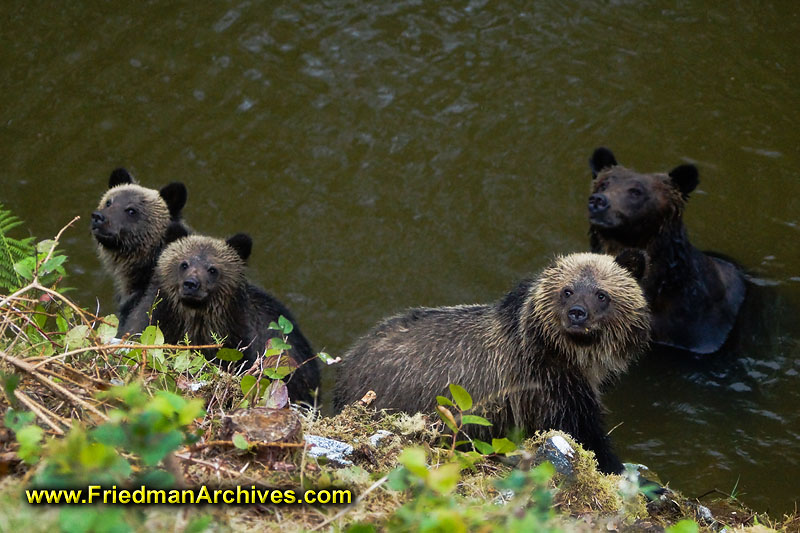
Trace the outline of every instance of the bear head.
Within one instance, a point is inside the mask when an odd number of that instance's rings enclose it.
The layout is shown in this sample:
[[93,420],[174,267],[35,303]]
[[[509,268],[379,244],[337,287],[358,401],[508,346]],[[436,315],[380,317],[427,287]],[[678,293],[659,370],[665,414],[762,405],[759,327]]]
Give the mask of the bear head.
[[100,246],[110,252],[124,255],[129,254],[141,254],[158,247],[164,243],[181,236],[180,231],[182,227],[180,223],[181,211],[187,201],[187,189],[182,183],[174,182],[157,191],[137,185],[131,176],[125,169],[120,168],[113,171],[109,179],[109,189],[103,196],[97,208],[91,215],[91,231]]
[[591,383],[598,384],[609,374],[615,374],[624,370],[633,354],[639,353],[649,342],[650,328],[649,308],[639,283],[645,271],[646,255],[640,250],[626,249],[615,258],[609,255],[588,253],[577,253],[560,257],[538,277],[530,302],[530,320],[537,335],[580,369]]
[[245,285],[245,266],[252,249],[252,240],[248,235],[241,233],[224,240],[198,235],[192,235],[178,240],[166,247],[159,259],[156,269],[160,291],[174,303],[191,308],[200,308],[208,306],[221,306],[232,300],[238,290]]
[[688,196],[699,184],[698,169],[692,164],[680,165],[668,173],[641,174],[618,164],[612,152],[606,148],[597,148],[591,158],[590,163],[593,178],[591,193],[588,203],[588,215],[592,227],[611,235],[617,240],[629,246],[640,246],[662,228],[665,223],[680,221]]

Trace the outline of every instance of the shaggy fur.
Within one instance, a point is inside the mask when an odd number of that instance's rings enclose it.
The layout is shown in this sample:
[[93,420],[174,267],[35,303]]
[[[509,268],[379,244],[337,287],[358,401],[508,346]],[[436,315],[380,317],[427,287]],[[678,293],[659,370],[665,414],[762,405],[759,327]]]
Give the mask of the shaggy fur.
[[[248,368],[265,351],[269,339],[280,335],[279,331],[268,329],[270,322],[277,322],[281,314],[293,323],[294,328],[287,338],[292,348],[288,355],[300,367],[290,376],[287,387],[291,399],[312,404],[315,390],[320,386],[319,370],[314,352],[289,311],[275,298],[247,281],[245,269],[252,245],[250,237],[244,234],[237,234],[226,241],[198,235],[182,238],[166,247],[158,261],[155,274],[148,293],[133,313],[128,334],[140,331],[151,321],[159,325],[167,343],[178,343],[186,336],[193,344],[215,344],[212,333],[225,338],[224,346],[241,350],[244,355],[243,365]],[[207,359],[213,359],[217,350],[210,349],[204,351]],[[155,307],[149,320],[147,314],[155,302]]]
[[697,168],[692,165],[680,165],[668,173],[642,174],[619,165],[610,150],[598,147],[590,161],[593,177],[591,195],[589,199],[590,243],[593,252],[614,254],[627,247],[645,250],[650,260],[642,285],[653,314],[652,334],[654,342],[698,353],[713,353],[723,345],[734,324],[745,293],[744,281],[738,269],[729,262],[703,254],[691,245],[682,217],[689,195],[699,183]]
[[[650,317],[643,294],[632,274],[607,255],[575,254],[560,258],[536,279],[522,281],[513,291],[494,304],[414,309],[386,320],[361,339],[344,355],[334,399],[338,408],[361,398],[369,389],[378,393],[374,406],[413,412],[434,410],[436,395],[446,395],[448,383],[463,385],[475,400],[474,410],[494,423],[490,429],[469,426],[467,433],[476,438],[503,437],[514,427],[527,431],[559,429],[567,432],[595,453],[604,472],[618,472],[622,465],[613,453],[602,425],[601,385],[624,370],[633,357],[647,347]],[[641,272],[644,260],[641,253],[620,255],[619,261],[633,263],[629,268]],[[569,315],[578,307],[589,310],[587,320],[576,328]],[[596,300],[602,292],[603,302]]]
[[100,200],[97,210],[92,213],[91,231],[97,242],[97,252],[104,267],[113,277],[119,318],[122,326],[131,311],[138,303],[148,286],[159,255],[165,245],[189,232],[181,219],[181,210],[185,204],[187,195],[185,185],[176,182],[171,183],[158,191],[139,186],[125,169],[115,169],[109,179],[109,189]]

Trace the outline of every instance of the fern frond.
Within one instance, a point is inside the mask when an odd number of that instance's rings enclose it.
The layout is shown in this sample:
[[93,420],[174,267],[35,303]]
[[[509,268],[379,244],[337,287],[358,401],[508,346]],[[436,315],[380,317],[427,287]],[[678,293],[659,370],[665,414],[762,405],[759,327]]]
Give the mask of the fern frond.
[[23,280],[14,269],[14,264],[23,259],[35,255],[34,237],[30,237],[23,239],[14,239],[7,233],[23,223],[0,203],[0,288],[13,290],[21,286]]

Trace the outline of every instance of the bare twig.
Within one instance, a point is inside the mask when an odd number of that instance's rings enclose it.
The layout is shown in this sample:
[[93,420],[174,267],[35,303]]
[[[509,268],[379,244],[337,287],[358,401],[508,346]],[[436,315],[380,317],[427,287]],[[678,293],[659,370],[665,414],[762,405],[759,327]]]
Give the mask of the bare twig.
[[316,531],[324,527],[348,513],[360,504],[367,495],[381,486],[388,480],[388,476],[384,476],[375,482],[356,498],[354,502],[343,509],[333,516],[321,523],[311,529],[311,531]]
[[67,389],[36,370],[30,365],[23,360],[17,358],[0,351],[0,358],[8,362],[21,370],[26,372],[46,386],[71,401],[74,405],[79,406],[93,413],[105,421],[108,421],[108,417],[89,403],[77,396]]
[[44,422],[54,430],[57,434],[62,436],[65,434],[61,427],[54,422],[52,418],[59,419],[59,417],[34,401],[23,392],[18,389],[14,391],[14,396],[40,418]]

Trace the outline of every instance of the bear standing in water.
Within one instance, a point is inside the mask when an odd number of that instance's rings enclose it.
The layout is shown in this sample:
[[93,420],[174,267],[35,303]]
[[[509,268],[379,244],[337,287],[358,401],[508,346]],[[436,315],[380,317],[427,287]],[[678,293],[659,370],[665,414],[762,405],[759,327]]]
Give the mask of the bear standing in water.
[[693,165],[680,165],[667,174],[641,174],[619,165],[611,151],[605,148],[598,148],[590,159],[593,181],[588,206],[592,252],[614,254],[625,248],[636,248],[646,251],[649,261],[642,285],[653,315],[652,332],[654,342],[702,354],[711,353],[720,349],[734,325],[737,314],[745,295],[745,285],[741,273],[734,265],[721,259],[703,254],[691,245],[682,218],[688,197],[699,183],[697,168]]
[[[290,376],[287,386],[290,399],[314,405],[314,391],[320,386],[319,370],[314,352],[289,311],[280,302],[264,291],[248,282],[245,275],[245,265],[252,248],[252,240],[247,234],[237,234],[225,241],[198,235],[184,237],[166,247],[160,257],[149,289],[131,316],[127,333],[139,333],[150,321],[160,327],[167,343],[179,343],[186,337],[194,344],[216,344],[212,333],[225,338],[224,346],[240,350],[244,353],[243,365],[248,368],[265,351],[270,338],[281,336],[278,331],[269,329],[269,323],[278,321],[281,314],[295,326],[288,337],[290,357],[299,368]],[[206,358],[212,359],[217,350],[210,349],[205,351]],[[155,306],[149,321],[147,314]]]
[[334,399],[338,409],[359,399],[370,389],[378,393],[374,406],[411,412],[434,410],[436,395],[445,394],[450,382],[463,386],[474,397],[474,410],[494,423],[491,428],[468,426],[467,432],[472,438],[503,437],[514,427],[530,432],[554,428],[568,432],[585,447],[594,452],[603,473],[621,472],[623,466],[612,450],[602,422],[601,385],[611,377],[624,371],[633,357],[645,349],[649,338],[649,315],[646,302],[635,277],[643,272],[645,259],[641,251],[622,252],[618,258],[596,254],[573,254],[559,259],[535,280],[525,280],[498,302],[492,304],[413,309],[384,321],[349,349],[344,356]]
[[182,183],[172,182],[158,191],[139,186],[125,169],[119,167],[110,174],[109,189],[102,197],[97,209],[92,213],[91,231],[97,242],[97,252],[105,268],[113,277],[121,331],[123,331],[128,316],[141,299],[149,284],[158,258],[165,245],[188,232],[181,219],[181,211],[187,200],[187,189]]

